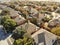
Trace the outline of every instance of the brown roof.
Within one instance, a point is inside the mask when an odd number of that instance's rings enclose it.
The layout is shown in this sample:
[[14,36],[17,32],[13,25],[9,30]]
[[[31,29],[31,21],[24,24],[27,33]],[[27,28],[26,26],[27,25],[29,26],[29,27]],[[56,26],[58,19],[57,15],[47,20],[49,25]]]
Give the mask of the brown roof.
[[17,27],[17,28],[21,28],[21,26],[23,30],[24,28],[27,32],[28,33],[32,34],[33,33],[39,29],[40,28],[35,25],[29,22],[30,23],[25,23]]
[[14,15],[16,16],[11,15],[10,17],[13,19],[14,19],[20,15]]

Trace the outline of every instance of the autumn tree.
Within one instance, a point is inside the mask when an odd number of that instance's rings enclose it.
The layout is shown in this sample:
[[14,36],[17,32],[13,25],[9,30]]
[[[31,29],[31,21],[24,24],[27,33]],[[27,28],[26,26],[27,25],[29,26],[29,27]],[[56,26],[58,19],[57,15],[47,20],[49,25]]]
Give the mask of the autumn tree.
[[59,36],[60,36],[60,27],[56,27],[52,28],[51,32]]

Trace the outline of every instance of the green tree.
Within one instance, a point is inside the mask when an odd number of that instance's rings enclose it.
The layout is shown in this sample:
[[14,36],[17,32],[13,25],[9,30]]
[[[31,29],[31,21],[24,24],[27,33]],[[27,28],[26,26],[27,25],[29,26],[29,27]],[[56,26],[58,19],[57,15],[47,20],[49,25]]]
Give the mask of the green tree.
[[49,17],[47,16],[43,19],[45,22],[49,22],[52,18],[50,15]]
[[55,27],[50,31],[53,33],[59,36],[60,36],[60,27]]
[[7,33],[10,32],[11,32],[15,29],[16,23],[15,21],[8,16],[3,16],[2,19],[1,23],[4,27],[6,29]]
[[24,29],[18,28],[17,29],[13,31],[13,35],[12,36],[14,39],[23,38],[23,37],[26,32]]
[[18,39],[14,41],[14,45],[33,45],[34,44],[34,40],[31,38],[24,37],[23,39]]
[[6,15],[10,14],[10,11],[8,9],[4,9],[1,13],[1,15]]
[[12,8],[15,8],[15,4],[12,2],[11,1],[9,6]]
[[6,15],[7,16],[3,16],[1,19],[1,24],[3,25],[6,20],[11,18],[9,17],[11,16]]

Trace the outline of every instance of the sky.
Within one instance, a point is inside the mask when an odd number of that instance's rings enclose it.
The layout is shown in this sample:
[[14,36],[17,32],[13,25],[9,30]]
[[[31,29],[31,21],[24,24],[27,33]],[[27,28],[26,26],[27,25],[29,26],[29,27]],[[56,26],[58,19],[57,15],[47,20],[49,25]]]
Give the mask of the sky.
[[[60,2],[60,0],[28,0],[31,1],[51,1],[54,2],[52,1],[59,2]],[[11,0],[0,0],[2,2],[9,2]],[[16,0],[14,0],[14,1],[15,1]],[[26,0],[23,0],[24,1]],[[21,0],[20,0],[20,1],[21,1]]]

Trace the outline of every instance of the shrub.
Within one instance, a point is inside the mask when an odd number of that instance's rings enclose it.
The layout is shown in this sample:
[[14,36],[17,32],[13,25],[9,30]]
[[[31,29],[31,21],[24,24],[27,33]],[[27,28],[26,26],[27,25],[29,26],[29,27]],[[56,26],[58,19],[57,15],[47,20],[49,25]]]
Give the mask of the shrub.
[[59,36],[60,36],[60,27],[56,27],[52,29],[51,32]]

